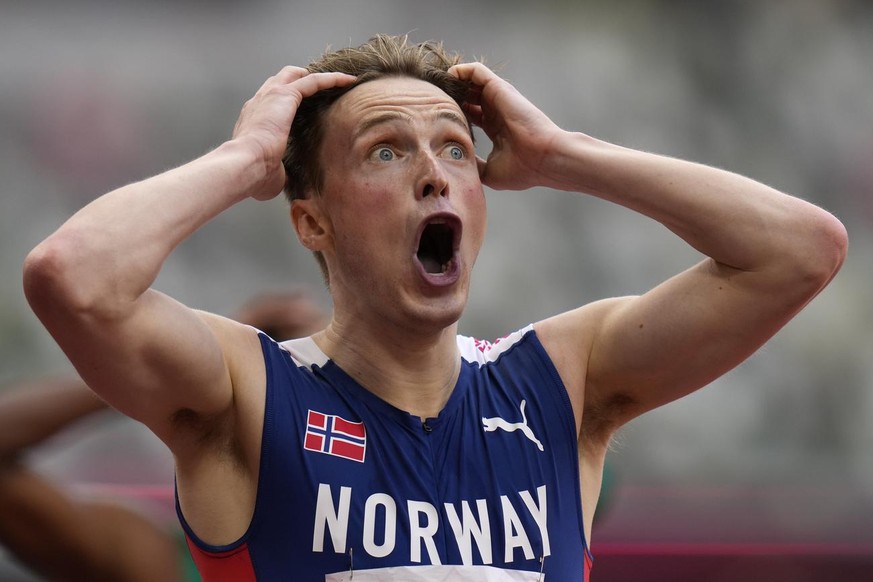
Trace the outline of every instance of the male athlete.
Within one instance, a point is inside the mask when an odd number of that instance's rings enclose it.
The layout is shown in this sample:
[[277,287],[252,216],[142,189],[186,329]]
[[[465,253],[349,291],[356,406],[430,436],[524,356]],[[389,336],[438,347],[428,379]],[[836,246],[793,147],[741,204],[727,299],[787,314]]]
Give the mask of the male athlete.
[[[179,514],[204,580],[539,580],[584,580],[590,566],[588,545],[608,441],[615,430],[634,417],[698,389],[746,359],[825,287],[841,266],[847,249],[846,230],[830,213],[730,172],[627,149],[559,128],[508,83],[480,63],[463,63],[436,45],[380,36],[357,48],[327,54],[306,69],[288,66],[267,81],[243,109],[230,140],[191,163],[107,194],[85,207],[28,255],[24,283],[31,305],[91,387],[117,408],[149,426],[172,450],[176,459]],[[456,334],[486,222],[483,185],[499,190],[542,186],[601,198],[660,221],[707,258],[639,296],[604,299],[517,330],[491,346]],[[292,200],[290,217],[300,242],[320,259],[336,310],[326,328],[310,337],[280,344],[250,327],[185,306],[150,287],[166,258],[178,244],[222,211],[246,198],[271,199],[284,187]],[[486,160],[474,154],[470,124],[481,127],[494,144]]]

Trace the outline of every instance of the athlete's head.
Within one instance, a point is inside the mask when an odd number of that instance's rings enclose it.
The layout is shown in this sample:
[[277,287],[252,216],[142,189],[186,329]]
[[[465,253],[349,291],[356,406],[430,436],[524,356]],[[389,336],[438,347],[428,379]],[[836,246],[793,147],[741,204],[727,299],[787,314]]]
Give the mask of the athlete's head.
[[[416,44],[410,42],[407,36],[377,35],[358,47],[329,51],[308,65],[309,72],[341,72],[356,76],[358,80],[351,86],[322,91],[304,100],[296,112],[283,161],[286,173],[285,193],[289,201],[321,195],[326,162],[321,154],[324,135],[324,122],[326,114],[333,104],[350,90],[364,83],[388,77],[408,77],[425,81],[434,85],[443,91],[461,107],[469,91],[469,84],[449,74],[448,69],[462,60],[459,54],[447,52],[441,43],[429,41]],[[318,252],[314,252],[326,281],[328,276],[323,256]]]

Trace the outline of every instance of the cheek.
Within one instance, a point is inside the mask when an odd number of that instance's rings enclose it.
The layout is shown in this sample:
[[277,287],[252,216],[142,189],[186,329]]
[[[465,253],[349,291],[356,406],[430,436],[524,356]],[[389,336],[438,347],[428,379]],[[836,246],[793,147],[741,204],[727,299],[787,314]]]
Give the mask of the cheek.
[[392,207],[392,203],[396,204],[398,186],[401,182],[400,178],[393,178],[386,176],[376,176],[349,183],[346,190],[349,194],[347,202],[356,207],[358,213],[363,212],[377,213],[381,210]]
[[471,233],[475,237],[479,238],[481,244],[481,238],[484,237],[487,225],[487,208],[486,199],[482,188],[471,187],[465,194],[466,205],[468,212],[467,223]]
[[338,250],[357,261],[376,262],[392,250],[396,245],[396,237],[405,231],[405,224],[402,213],[398,212],[398,203],[384,195],[376,195],[368,191],[363,187],[358,187],[355,191],[355,200],[349,200],[342,208],[338,208],[334,223]]

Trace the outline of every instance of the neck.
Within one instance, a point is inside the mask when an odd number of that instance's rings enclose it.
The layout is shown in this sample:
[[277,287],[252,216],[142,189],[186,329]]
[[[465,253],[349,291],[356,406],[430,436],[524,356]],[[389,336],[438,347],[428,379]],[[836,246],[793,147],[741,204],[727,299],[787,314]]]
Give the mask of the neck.
[[460,360],[456,342],[457,323],[433,334],[407,333],[386,333],[384,329],[373,331],[362,325],[355,326],[345,325],[334,319],[327,328],[312,337],[320,349],[363,387],[398,408],[425,419],[437,416],[450,397],[459,374]]

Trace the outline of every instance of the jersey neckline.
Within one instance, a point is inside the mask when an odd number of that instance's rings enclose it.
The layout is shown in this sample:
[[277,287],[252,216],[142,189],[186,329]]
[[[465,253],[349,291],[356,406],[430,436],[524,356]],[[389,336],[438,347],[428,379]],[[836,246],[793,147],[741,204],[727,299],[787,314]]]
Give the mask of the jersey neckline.
[[457,355],[460,362],[459,374],[451,393],[445,405],[436,417],[422,418],[397,407],[383,399],[363,386],[324,353],[310,337],[286,341],[279,344],[299,363],[309,368],[314,373],[322,377],[350,397],[362,402],[369,408],[377,411],[380,415],[391,418],[410,430],[421,431],[424,426],[428,432],[438,429],[447,419],[456,413],[469,387],[468,379],[471,363],[466,360],[458,349]]

